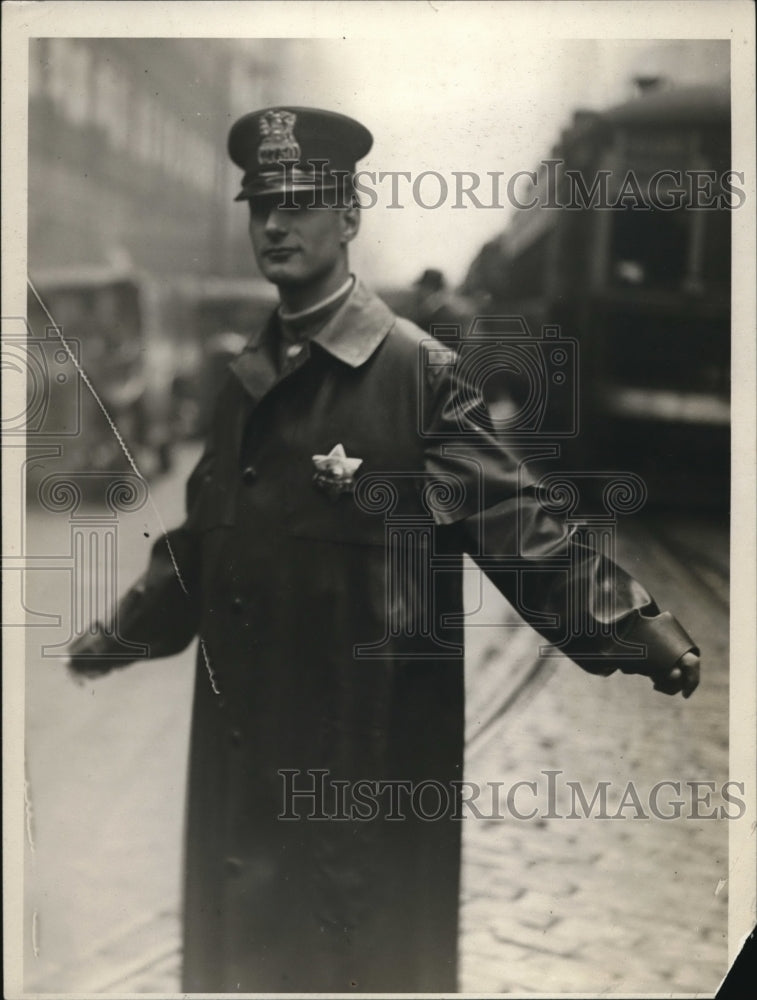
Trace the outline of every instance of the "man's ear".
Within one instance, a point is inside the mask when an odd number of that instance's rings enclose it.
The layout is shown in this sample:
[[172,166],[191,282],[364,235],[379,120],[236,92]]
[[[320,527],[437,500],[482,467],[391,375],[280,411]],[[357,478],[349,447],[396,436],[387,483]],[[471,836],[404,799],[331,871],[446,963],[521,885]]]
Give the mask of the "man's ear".
[[346,244],[352,241],[359,231],[360,221],[360,209],[354,206],[340,210],[341,238],[342,244]]

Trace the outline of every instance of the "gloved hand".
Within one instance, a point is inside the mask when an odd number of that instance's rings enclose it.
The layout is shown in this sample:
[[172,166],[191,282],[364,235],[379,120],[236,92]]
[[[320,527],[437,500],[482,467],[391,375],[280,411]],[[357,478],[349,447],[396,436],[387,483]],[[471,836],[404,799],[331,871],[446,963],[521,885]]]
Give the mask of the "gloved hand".
[[695,652],[689,651],[682,656],[669,670],[655,673],[651,675],[655,691],[656,690],[669,695],[673,695],[682,692],[684,698],[688,698],[698,686],[700,677],[700,658]]
[[112,668],[104,665],[100,662],[96,661],[89,663],[85,660],[76,660],[70,657],[66,657],[64,661],[64,665],[70,678],[79,686],[83,686],[87,679],[96,679],[109,673]]
[[65,661],[65,666],[70,677],[81,686],[87,679],[95,679],[107,674],[114,668],[124,663],[108,654],[110,650],[109,641],[101,623],[97,622],[94,627],[81,636],[74,640],[68,650],[68,655]]

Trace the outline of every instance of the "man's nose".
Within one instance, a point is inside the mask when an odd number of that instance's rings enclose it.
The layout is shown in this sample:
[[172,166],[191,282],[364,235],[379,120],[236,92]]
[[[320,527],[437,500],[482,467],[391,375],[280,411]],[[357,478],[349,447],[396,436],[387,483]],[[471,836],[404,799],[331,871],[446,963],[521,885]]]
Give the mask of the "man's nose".
[[270,236],[275,235],[281,235],[286,233],[288,229],[284,215],[277,206],[273,206],[268,212],[264,224],[265,233]]

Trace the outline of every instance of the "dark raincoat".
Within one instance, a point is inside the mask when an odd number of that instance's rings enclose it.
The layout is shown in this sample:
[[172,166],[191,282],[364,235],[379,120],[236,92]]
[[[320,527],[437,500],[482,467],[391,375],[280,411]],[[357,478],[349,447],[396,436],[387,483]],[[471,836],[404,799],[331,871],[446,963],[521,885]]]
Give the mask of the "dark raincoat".
[[[275,316],[238,359],[221,398],[207,448],[188,484],[187,521],[156,545],[146,574],[119,604],[118,632],[129,641],[147,643],[152,656],[168,656],[200,634],[191,738],[184,911],[184,991],[450,992],[455,990],[460,836],[455,781],[462,778],[464,717],[461,553],[469,551],[524,616],[590,672],[652,672],[669,667],[694,645],[670,614],[661,614],[645,590],[611,562],[571,539],[571,529],[545,512],[512,452],[496,442],[479,420],[480,400],[455,381],[449,351],[394,314],[358,283],[351,296],[283,376],[277,371]],[[361,463],[355,475],[314,477],[313,455],[326,455],[337,445]],[[568,594],[582,588],[590,627],[573,639],[564,629]],[[78,656],[108,653],[104,632],[80,645]],[[621,659],[633,642],[646,644],[646,657]],[[452,789],[442,818],[443,797],[439,785]]]

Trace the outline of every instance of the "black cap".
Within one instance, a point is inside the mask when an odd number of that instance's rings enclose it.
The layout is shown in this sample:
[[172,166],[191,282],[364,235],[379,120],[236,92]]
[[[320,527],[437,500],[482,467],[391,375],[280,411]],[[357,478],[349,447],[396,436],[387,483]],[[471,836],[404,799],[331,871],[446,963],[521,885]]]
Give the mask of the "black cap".
[[424,271],[414,284],[416,286],[428,288],[433,291],[439,291],[443,289],[446,283],[442,271],[434,268],[429,268]]
[[268,195],[294,191],[311,191],[343,188],[345,176],[353,176],[357,160],[368,154],[373,142],[372,134],[356,120],[334,112],[304,107],[275,107],[252,112],[239,119],[231,128],[228,140],[228,149],[231,160],[244,170],[242,189],[235,200],[240,201]]

